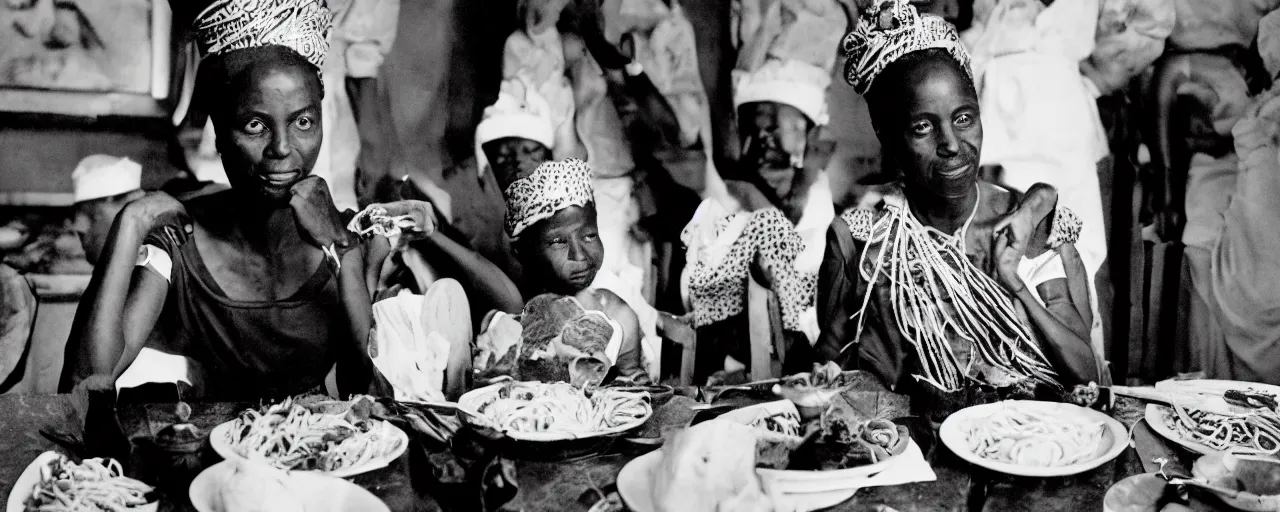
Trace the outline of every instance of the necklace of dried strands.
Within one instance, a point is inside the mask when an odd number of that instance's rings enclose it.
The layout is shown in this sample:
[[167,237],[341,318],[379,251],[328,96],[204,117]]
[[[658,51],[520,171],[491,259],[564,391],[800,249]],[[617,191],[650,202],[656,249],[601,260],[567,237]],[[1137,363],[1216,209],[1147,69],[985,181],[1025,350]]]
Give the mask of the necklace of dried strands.
[[[861,276],[873,285],[881,275],[889,282],[892,311],[900,332],[912,344],[921,363],[921,373],[913,376],[946,392],[958,391],[969,373],[969,367],[962,368],[948,341],[950,332],[976,349],[969,362],[970,368],[976,357],[1019,378],[1030,378],[1058,386],[1047,359],[1032,337],[1029,327],[1019,319],[1011,299],[998,283],[970,263],[964,248],[964,239],[982,198],[980,187],[974,209],[955,237],[924,225],[916,218],[905,201],[888,205],[888,214],[875,223],[859,261]],[[850,318],[858,320],[854,344],[858,343],[874,286],[869,287],[859,311]],[[865,264],[873,244],[882,247],[870,270]],[[944,307],[947,301],[953,308]]]

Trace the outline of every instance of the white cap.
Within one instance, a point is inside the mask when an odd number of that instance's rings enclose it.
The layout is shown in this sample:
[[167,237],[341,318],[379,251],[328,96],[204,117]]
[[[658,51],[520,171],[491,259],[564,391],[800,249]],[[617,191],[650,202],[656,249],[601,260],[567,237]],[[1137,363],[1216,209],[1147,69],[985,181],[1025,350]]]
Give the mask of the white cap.
[[743,104],[757,102],[774,102],[792,106],[799,110],[818,126],[825,126],[829,120],[827,108],[827,89],[831,81],[831,73],[818,66],[798,60],[787,60],[769,59],[763,66],[751,72],[740,70],[733,70],[733,99],[735,110]]
[[142,166],[128,158],[99,154],[86,157],[80,161],[72,175],[74,190],[74,202],[77,203],[119,195],[141,189]]
[[478,171],[482,176],[488,166],[487,158],[480,147],[485,143],[502,138],[513,137],[528,139],[541,143],[549,149],[554,149],[554,129],[551,118],[551,107],[547,102],[523,76],[506,80],[501,84],[498,98],[495,103],[484,110],[482,120],[477,126],[475,134],[475,147]]

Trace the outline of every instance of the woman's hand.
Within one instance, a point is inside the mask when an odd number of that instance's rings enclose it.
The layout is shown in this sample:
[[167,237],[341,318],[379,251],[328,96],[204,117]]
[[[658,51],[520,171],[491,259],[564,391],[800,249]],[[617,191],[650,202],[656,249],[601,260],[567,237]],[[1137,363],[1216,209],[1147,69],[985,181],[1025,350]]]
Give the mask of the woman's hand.
[[380,203],[372,205],[368,208],[381,208],[386,211],[387,216],[394,219],[398,219],[395,224],[400,229],[401,242],[419,240],[427,238],[436,232],[436,218],[434,209],[430,203],[417,200],[401,200],[387,203]]
[[148,194],[129,203],[124,209],[122,214],[136,225],[145,234],[158,227],[163,226],[183,227],[179,231],[187,233],[185,226],[190,226],[190,219],[184,205],[166,192],[157,191]]
[[995,229],[996,237],[995,253],[997,261],[997,272],[999,280],[1011,294],[1016,295],[1027,287],[1017,272],[1020,262],[1025,256],[1027,250],[1028,242],[1035,225],[1029,215],[1025,215],[1021,210],[1006,217],[997,224]]
[[306,240],[320,248],[334,251],[340,255],[355,247],[356,238],[354,234],[347,230],[338,211],[335,206],[326,183],[321,177],[312,175],[293,185],[291,192],[290,205],[294,212],[299,229]]

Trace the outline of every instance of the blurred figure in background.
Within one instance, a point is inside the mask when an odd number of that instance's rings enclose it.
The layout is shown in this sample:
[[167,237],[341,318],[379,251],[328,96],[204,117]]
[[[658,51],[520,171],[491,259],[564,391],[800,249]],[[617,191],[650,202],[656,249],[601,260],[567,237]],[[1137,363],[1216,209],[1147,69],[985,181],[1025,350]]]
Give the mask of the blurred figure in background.
[[[146,195],[141,186],[142,165],[125,157],[97,154],[83,158],[72,174],[76,215],[74,228],[81,241],[86,259],[96,266],[105,247],[113,222],[121,210],[129,203]],[[166,394],[176,392],[171,386],[181,382],[189,386],[188,361],[182,356],[168,354],[148,347],[143,347],[134,362],[117,381],[117,389],[139,388],[137,392]],[[87,314],[91,306],[82,303],[77,310],[77,315]],[[74,353],[79,344],[68,342],[67,353]],[[86,291],[82,298],[89,298],[94,295]]]

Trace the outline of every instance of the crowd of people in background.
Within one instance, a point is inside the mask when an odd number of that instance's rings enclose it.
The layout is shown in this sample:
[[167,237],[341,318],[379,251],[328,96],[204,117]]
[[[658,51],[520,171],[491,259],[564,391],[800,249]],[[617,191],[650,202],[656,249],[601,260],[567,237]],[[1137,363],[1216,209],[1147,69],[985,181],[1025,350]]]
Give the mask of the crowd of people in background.
[[[501,374],[534,375],[547,359],[566,369],[541,378],[732,383],[794,373],[826,361],[872,373],[890,389],[961,407],[981,385],[1038,397],[1089,383],[1110,384],[1114,280],[1123,278],[1114,239],[1112,180],[1119,164],[1143,168],[1150,238],[1182,241],[1189,270],[1191,368],[1209,376],[1280,384],[1280,322],[1276,223],[1280,221],[1280,102],[1270,84],[1280,70],[1280,1],[1238,0],[1210,9],[1197,0],[975,0],[962,22],[943,0],[735,0],[730,23],[734,155],[720,156],[693,25],[677,0],[524,0],[513,13],[522,25],[505,40],[496,99],[477,116],[472,156],[437,183],[411,171],[364,187],[356,167],[373,150],[404,163],[403,147],[361,147],[361,132],[391,121],[356,108],[393,44],[396,1],[214,0],[196,11],[191,36],[203,55],[190,104],[218,158],[194,158],[226,184],[174,182],[159,191],[140,190],[141,165],[117,156],[91,155],[75,172],[75,229],[95,273],[73,321],[60,387],[172,385],[181,395],[222,399],[278,397],[327,387],[338,394],[373,392],[420,400],[452,399],[480,381]],[[850,88],[867,101],[870,129],[880,143],[881,170],[862,178],[857,201],[836,205],[832,160],[832,88]],[[1122,142],[1100,98],[1136,98],[1141,137]],[[26,299],[5,300],[0,336],[21,336]],[[0,292],[19,298],[21,286],[0,266]],[[691,373],[680,372],[681,346],[693,346]],[[395,219],[394,229],[366,227],[369,218]]]

